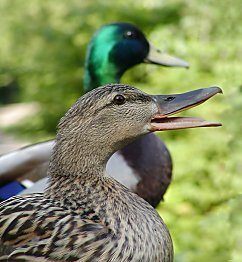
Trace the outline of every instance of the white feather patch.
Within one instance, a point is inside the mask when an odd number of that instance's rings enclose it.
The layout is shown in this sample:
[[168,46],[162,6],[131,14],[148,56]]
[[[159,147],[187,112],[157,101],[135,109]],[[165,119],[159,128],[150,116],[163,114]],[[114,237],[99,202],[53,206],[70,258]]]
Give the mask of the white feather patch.
[[113,178],[133,191],[135,191],[138,183],[141,179],[135,174],[133,170],[128,164],[125,160],[123,156],[118,152],[115,152],[109,160],[106,167],[107,171],[108,174],[113,177]]

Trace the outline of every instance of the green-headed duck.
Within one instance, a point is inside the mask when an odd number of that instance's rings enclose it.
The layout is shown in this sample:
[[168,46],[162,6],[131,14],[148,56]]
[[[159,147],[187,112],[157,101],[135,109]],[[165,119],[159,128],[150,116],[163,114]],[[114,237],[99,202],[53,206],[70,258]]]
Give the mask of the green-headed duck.
[[[121,77],[125,71],[135,65],[142,63],[151,63],[165,66],[188,67],[188,63],[161,52],[150,44],[142,31],[135,26],[127,23],[115,23],[103,26],[99,29],[91,40],[88,48],[85,65],[84,76],[84,88],[86,92],[91,90],[99,86],[110,83],[118,83]],[[137,140],[113,155],[107,165],[107,169],[111,176],[146,200],[153,206],[158,205],[171,181],[172,167],[172,161],[168,150],[162,141],[152,133]],[[25,147],[0,157],[0,184],[4,184],[24,175],[28,172],[32,171],[36,178],[45,177],[48,164],[52,149],[54,145],[54,140],[52,140]],[[5,199],[15,194],[15,185],[18,191],[22,189],[18,182],[13,182],[4,187],[0,188],[0,198]],[[47,178],[44,178],[34,186],[26,191],[28,192],[42,192],[47,184]],[[152,152],[156,152],[155,157]]]

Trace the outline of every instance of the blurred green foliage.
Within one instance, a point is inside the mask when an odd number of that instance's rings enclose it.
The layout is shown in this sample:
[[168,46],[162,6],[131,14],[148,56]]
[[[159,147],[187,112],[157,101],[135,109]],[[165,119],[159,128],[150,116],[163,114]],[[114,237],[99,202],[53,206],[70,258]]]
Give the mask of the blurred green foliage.
[[103,24],[116,21],[132,22],[142,28],[150,40],[158,47],[183,58],[191,63],[190,70],[161,68],[153,65],[141,65],[132,69],[123,77],[122,82],[131,84],[151,93],[169,93],[181,92],[197,88],[218,85],[222,87],[225,95],[216,97],[198,108],[190,110],[187,114],[222,121],[224,126],[220,128],[202,129],[166,132],[159,134],[165,141],[172,153],[174,164],[174,173],[173,182],[165,197],[165,202],[160,204],[158,210],[168,225],[175,245],[175,262],[211,261],[215,262],[232,261],[242,261],[242,199],[240,195],[242,190],[242,113],[242,53],[241,0],[222,1],[174,0],[167,1],[149,0],[133,1],[129,0],[103,1],[89,1],[71,0],[67,1],[49,0],[16,1],[12,0],[1,0],[0,5],[0,54],[0,86],[7,86],[17,82],[20,92],[19,101],[39,101],[43,107],[41,113],[14,129],[36,141],[53,135],[58,120],[72,103],[82,94],[82,80],[85,52],[88,41],[97,28]]

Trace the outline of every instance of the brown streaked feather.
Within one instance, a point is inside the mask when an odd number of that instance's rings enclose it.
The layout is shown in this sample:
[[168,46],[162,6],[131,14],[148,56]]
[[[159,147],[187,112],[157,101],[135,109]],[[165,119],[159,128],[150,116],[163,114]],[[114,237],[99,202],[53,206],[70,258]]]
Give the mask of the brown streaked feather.
[[[75,246],[79,247],[79,253],[82,253],[81,250],[87,255],[86,249],[94,250],[100,248],[100,245],[104,245],[103,240],[108,241],[111,232],[106,226],[97,221],[97,215],[95,215],[95,221],[86,218],[82,219],[82,215],[63,207],[59,207],[59,203],[46,199],[40,194],[34,194],[27,197],[13,197],[15,198],[4,202],[4,210],[0,210],[0,231],[1,245],[5,246],[7,251],[19,247],[17,251],[11,252],[9,258],[14,257],[18,254],[23,254],[39,256],[43,255],[54,256],[71,261],[71,257],[77,259],[76,255]],[[59,249],[60,254],[55,254],[57,245],[65,247],[62,254]],[[86,212],[83,211],[83,216],[86,217]]]
[[[8,256],[8,261],[18,261],[36,258],[44,261],[113,262],[172,262],[173,256],[173,245],[168,229],[156,211],[144,200],[106,174],[105,169],[108,159],[113,153],[137,137],[148,132],[147,125],[151,120],[153,115],[157,110],[156,102],[151,97],[132,87],[120,85],[109,85],[99,88],[80,98],[61,120],[59,126],[59,130],[48,171],[50,178],[50,184],[44,193],[14,197],[0,204],[0,244],[3,248],[2,256]],[[127,102],[123,107],[111,102],[118,92],[137,96],[137,101]],[[146,101],[141,101],[140,97],[146,97]]]

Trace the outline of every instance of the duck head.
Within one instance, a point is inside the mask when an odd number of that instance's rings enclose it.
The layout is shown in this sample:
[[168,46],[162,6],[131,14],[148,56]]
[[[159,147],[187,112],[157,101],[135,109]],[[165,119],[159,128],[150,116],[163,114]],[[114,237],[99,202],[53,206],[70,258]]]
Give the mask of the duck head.
[[[187,128],[217,126],[222,125],[216,122],[203,120],[198,118],[178,117],[170,117],[175,113],[180,112],[192,107],[197,106],[216,94],[221,92],[221,88],[215,87],[196,90],[182,94],[164,95],[149,95],[133,87],[119,84],[113,84],[98,88],[82,96],[60,121],[59,127],[53,159],[55,163],[50,165],[50,170],[58,166],[66,169],[61,172],[75,174],[82,173],[103,173],[107,162],[112,154],[137,138],[150,132],[166,130],[171,130]],[[57,171],[60,175],[60,170]]]
[[124,72],[131,67],[140,63],[151,63],[165,66],[184,67],[189,67],[188,63],[180,59],[170,56],[167,54],[162,52],[149,43],[144,34],[140,29],[133,25],[128,23],[113,23],[101,27],[96,33],[89,44],[86,59],[85,66],[84,83],[85,91],[89,91],[98,86],[119,81]]

